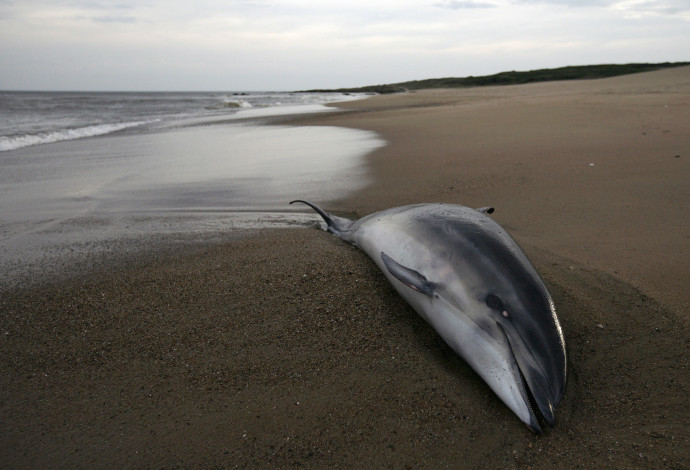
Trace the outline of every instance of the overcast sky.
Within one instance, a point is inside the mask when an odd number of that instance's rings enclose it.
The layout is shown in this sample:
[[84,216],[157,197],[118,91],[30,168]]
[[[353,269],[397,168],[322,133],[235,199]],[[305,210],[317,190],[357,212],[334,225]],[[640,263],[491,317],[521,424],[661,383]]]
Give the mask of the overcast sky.
[[490,74],[502,71],[604,63],[690,61],[690,0],[317,0],[111,0],[0,0],[0,89],[71,90],[287,90],[359,86],[428,78]]

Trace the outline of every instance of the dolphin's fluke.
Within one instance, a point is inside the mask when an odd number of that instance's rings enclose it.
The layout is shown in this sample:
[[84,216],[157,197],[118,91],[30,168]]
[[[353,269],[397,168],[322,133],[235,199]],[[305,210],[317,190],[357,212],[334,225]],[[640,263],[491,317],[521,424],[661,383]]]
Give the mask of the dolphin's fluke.
[[341,238],[344,232],[348,230],[353,222],[351,220],[331,215],[312,203],[304,200],[293,200],[288,204],[292,204],[296,202],[306,204],[316,211],[325,221],[328,227],[328,231]]

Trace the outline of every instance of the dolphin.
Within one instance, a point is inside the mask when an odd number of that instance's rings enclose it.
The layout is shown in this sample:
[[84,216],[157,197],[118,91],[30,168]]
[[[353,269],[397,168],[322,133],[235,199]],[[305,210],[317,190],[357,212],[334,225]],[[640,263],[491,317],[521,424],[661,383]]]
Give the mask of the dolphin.
[[312,207],[325,221],[329,232],[363,250],[378,266],[396,290],[440,335],[449,346],[468,363],[499,397],[534,433],[541,434],[539,420],[531,403],[535,403],[543,420],[551,426],[555,425],[555,412],[564,394],[566,383],[566,354],[565,341],[552,298],[536,270],[516,243],[503,228],[485,214],[493,213],[491,206],[477,209],[443,203],[407,205],[374,213],[354,221],[331,215],[309,201],[294,200]]

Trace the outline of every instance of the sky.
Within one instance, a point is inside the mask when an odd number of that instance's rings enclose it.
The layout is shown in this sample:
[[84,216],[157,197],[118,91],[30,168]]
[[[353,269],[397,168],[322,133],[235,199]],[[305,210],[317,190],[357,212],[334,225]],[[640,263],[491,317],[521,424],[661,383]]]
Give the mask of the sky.
[[690,0],[255,0],[0,0],[0,90],[245,91],[352,87],[430,78],[486,75],[511,70],[529,70],[564,66],[610,63],[690,61]]

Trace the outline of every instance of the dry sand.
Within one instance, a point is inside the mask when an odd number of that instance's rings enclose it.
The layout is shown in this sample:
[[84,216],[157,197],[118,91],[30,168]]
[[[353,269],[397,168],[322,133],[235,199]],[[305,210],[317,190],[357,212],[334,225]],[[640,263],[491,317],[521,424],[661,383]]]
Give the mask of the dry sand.
[[328,203],[326,208],[351,218],[396,205],[436,201],[497,208],[494,218],[511,232],[536,265],[554,296],[566,338],[570,365],[569,382],[556,427],[535,437],[395,293],[365,254],[318,230],[268,230],[238,234],[226,243],[148,254],[137,260],[109,260],[98,273],[44,287],[3,293],[0,302],[0,466],[7,468],[86,467],[126,467],[373,468],[688,468],[690,460],[689,346],[690,262],[690,67],[601,80],[547,83],[511,87],[423,91],[341,104],[352,111],[299,120],[302,125],[336,125],[375,130],[390,143],[369,157],[372,185],[346,199]]

